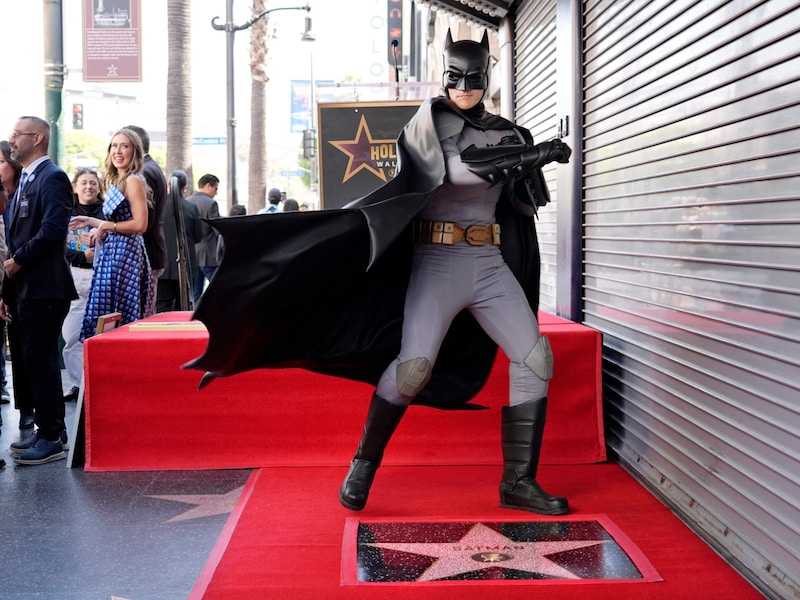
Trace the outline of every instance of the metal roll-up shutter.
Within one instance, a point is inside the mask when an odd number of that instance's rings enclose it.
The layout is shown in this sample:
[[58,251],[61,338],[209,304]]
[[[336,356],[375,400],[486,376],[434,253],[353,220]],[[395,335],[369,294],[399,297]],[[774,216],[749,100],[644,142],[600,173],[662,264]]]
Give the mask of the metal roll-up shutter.
[[[515,88],[515,102],[516,122],[530,130],[536,142],[552,139],[557,135],[556,88],[556,3],[549,0],[523,2],[516,11],[514,29],[516,61]],[[539,210],[537,230],[541,255],[540,309],[555,313],[556,299],[556,262],[557,258],[556,217],[555,204],[557,197],[555,164],[550,164],[543,169],[551,196],[551,204]]]
[[800,229],[800,1],[599,0],[583,2],[584,76],[584,323],[603,332],[605,417],[609,447],[721,552],[772,597],[800,597]]

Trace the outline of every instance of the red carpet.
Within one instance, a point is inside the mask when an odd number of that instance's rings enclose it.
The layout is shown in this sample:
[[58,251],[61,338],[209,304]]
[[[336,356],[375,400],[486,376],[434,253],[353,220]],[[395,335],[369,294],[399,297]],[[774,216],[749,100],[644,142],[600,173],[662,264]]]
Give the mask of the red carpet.
[[[349,513],[338,504],[338,489],[359,438],[371,391],[369,386],[294,370],[262,370],[216,381],[198,393],[199,372],[180,370],[180,366],[203,351],[207,333],[179,327],[189,318],[188,313],[167,313],[147,322],[168,321],[177,325],[164,331],[127,326],[88,340],[85,350],[87,471],[256,468],[192,593],[191,599],[289,598],[297,600],[416,598],[425,600],[547,597],[552,598],[749,600],[762,597],[660,503],[616,465],[606,464],[600,398],[601,342],[598,332],[543,313],[542,331],[549,335],[556,359],[542,457],[539,480],[547,490],[569,497],[572,519],[598,519],[620,534],[613,537],[648,576],[633,583],[611,582],[596,573],[582,581],[553,579],[385,583],[365,583],[353,571],[351,525],[390,520],[402,523],[434,520],[490,523],[524,520],[529,530],[545,527],[532,522],[558,520],[499,508],[497,487],[500,475],[500,410],[507,398],[507,358],[499,356],[490,380],[474,402],[491,408],[483,411],[440,411],[423,407],[410,408],[388,447],[365,511]],[[588,554],[605,559],[605,546]]]
[[570,518],[601,515],[613,522],[648,560],[663,581],[630,583],[570,581],[523,581],[435,582],[395,584],[342,585],[343,550],[347,545],[343,537],[348,519],[356,518],[363,521],[390,520],[483,520],[554,521],[559,517],[542,517],[526,512],[500,509],[497,500],[499,466],[381,467],[367,509],[355,514],[340,507],[337,499],[338,487],[347,468],[269,468],[255,471],[217,547],[191,595],[191,600],[228,600],[243,598],[285,598],[309,600],[413,598],[426,600],[506,598],[593,599],[682,600],[745,600],[763,597],[616,464],[601,464],[562,467],[544,467],[539,477],[546,489],[569,496],[572,510]]

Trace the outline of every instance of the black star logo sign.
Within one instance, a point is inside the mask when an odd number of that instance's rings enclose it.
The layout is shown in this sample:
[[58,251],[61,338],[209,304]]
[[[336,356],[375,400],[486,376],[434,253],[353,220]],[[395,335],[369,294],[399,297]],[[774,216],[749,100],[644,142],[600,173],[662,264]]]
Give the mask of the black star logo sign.
[[381,145],[390,145],[394,154],[395,139],[373,139],[365,115],[361,115],[355,139],[347,140],[330,141],[329,143],[348,156],[348,162],[342,182],[342,184],[362,170],[366,170],[372,173],[386,183],[387,177],[384,168],[378,165],[380,160],[389,160],[388,156],[380,156]]
[[525,542],[515,541],[478,522],[458,542],[434,543],[369,543],[364,545],[390,550],[433,557],[437,559],[416,581],[432,581],[447,578],[469,572],[483,570],[501,566],[505,568],[542,574],[554,579],[581,579],[578,576],[549,559],[547,555],[603,544],[604,540],[592,540]]

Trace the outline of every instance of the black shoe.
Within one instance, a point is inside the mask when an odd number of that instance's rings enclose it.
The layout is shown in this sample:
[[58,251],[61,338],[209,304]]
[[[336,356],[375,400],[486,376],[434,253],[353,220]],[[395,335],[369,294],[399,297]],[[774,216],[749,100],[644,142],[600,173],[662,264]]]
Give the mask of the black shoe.
[[505,479],[500,483],[500,506],[506,508],[524,510],[544,515],[563,515],[569,512],[567,499],[560,496],[553,496],[542,489],[535,479],[527,477],[514,481],[511,473],[511,480]]
[[11,397],[10,393],[7,388],[6,384],[2,384],[0,387],[0,404],[6,404],[10,403]]
[[378,465],[366,460],[354,459],[351,463],[349,471],[341,487],[339,496],[340,502],[345,508],[355,511],[360,511],[365,507],[370,489],[373,482]]
[[32,429],[35,424],[35,418],[33,410],[20,410],[19,429]]
[[14,456],[13,459],[17,464],[24,465],[38,465],[53,461],[65,459],[67,454],[64,451],[60,440],[50,441],[42,437],[37,437],[36,441],[26,452]]
[[[38,429],[37,432],[17,442],[10,444],[10,450],[12,454],[20,454],[24,453],[32,447],[40,437]],[[69,447],[66,430],[62,430],[59,436],[63,451],[68,451]]]
[[78,387],[73,386],[68,393],[64,394],[64,402],[77,401],[78,395],[80,391]]

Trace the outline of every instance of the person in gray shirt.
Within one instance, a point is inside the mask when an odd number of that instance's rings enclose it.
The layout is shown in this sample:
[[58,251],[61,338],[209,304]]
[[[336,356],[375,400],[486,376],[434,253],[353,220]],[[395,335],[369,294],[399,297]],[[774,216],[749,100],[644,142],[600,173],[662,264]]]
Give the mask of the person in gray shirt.
[[[193,288],[195,306],[197,305],[205,287],[206,281],[210,281],[214,274],[219,263],[217,258],[218,234],[211,226],[203,221],[202,227],[203,233],[201,238],[195,245],[195,272]],[[187,199],[197,207],[201,219],[214,219],[220,217],[218,205],[214,198],[218,192],[219,178],[212,174],[204,174],[198,181],[198,190]]]

